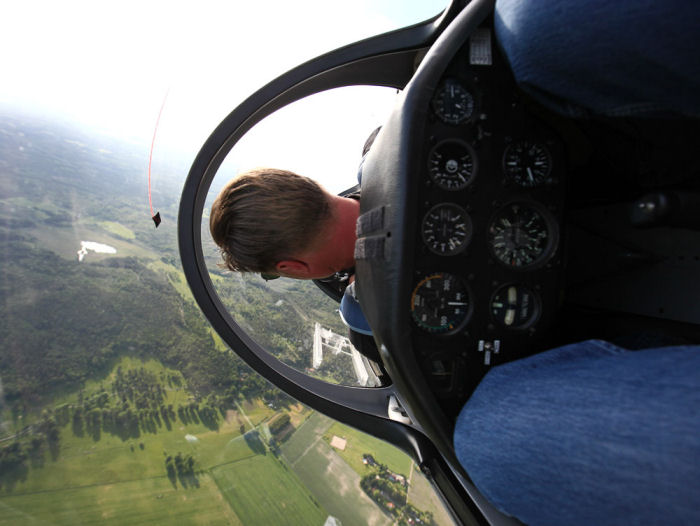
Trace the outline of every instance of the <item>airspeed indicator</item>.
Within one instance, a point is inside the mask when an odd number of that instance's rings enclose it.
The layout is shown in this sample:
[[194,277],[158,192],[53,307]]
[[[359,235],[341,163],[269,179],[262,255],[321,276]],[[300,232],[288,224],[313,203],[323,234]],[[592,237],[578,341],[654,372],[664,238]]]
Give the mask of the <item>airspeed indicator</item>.
[[465,282],[457,276],[446,273],[437,273],[426,277],[417,284],[412,293],[410,306],[412,318],[419,327],[427,332],[447,334],[457,332],[466,324],[472,311],[471,295]]

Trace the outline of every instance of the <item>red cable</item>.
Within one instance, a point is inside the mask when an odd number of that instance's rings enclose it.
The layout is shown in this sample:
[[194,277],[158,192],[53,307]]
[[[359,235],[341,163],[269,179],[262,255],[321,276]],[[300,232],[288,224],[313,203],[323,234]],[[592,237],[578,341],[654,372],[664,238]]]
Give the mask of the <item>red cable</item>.
[[149,201],[150,211],[152,218],[156,218],[155,217],[153,210],[151,192],[151,174],[152,156],[157,132],[160,120],[167,98],[169,91],[165,95],[160,108],[156,122],[153,135],[150,151],[149,157],[148,172],[148,195]]

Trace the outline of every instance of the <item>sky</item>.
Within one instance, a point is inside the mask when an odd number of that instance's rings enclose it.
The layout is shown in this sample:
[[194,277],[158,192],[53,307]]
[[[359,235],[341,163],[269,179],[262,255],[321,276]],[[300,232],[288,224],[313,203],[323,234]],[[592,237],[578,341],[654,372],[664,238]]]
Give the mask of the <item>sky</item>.
[[[239,103],[264,84],[302,62],[346,44],[430,18],[444,9],[448,0],[354,0],[246,1],[74,0],[27,0],[4,3],[0,23],[0,71],[0,105],[23,108],[149,147],[161,103],[165,100],[153,159],[176,152],[191,160],[216,125]],[[365,137],[386,117],[396,95],[391,89],[352,88],[344,94],[324,94],[294,105],[265,120],[233,151],[235,169],[267,165],[304,171],[338,192],[344,186],[332,174],[354,172]],[[350,150],[334,151],[341,144]]]

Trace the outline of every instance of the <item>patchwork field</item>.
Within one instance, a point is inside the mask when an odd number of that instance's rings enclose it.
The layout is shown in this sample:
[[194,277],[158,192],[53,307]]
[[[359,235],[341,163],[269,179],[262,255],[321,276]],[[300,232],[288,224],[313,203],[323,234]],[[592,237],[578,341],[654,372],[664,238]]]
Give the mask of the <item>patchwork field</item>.
[[290,464],[294,465],[316,440],[318,440],[333,423],[331,419],[319,413],[314,413],[311,417],[301,424],[294,434],[282,447],[282,452],[285,458]]
[[390,471],[409,477],[412,461],[410,457],[397,448],[381,440],[338,422],[334,422],[324,434],[324,439],[329,443],[334,435],[348,440],[345,449],[337,452],[358,474],[364,475],[367,469],[362,460],[362,455],[366,453],[372,454],[376,461],[386,465]]
[[372,454],[376,461],[386,465],[390,471],[404,475],[409,481],[408,502],[419,509],[432,512],[436,523],[440,525],[452,525],[453,523],[439,498],[428,481],[417,468],[410,457],[392,445],[338,422],[334,422],[327,430],[324,435],[324,444],[329,443],[334,435],[346,439],[346,444],[344,450],[333,449],[336,455],[341,458],[359,475],[358,480],[367,473],[369,468],[362,463],[362,456],[367,453]]
[[328,514],[322,506],[314,500],[297,476],[280,461],[270,454],[259,455],[212,469],[211,472],[220,490],[242,522],[251,525],[278,524],[308,526],[322,526]]
[[[289,467],[271,454],[255,427],[279,412],[257,399],[242,402],[218,415],[217,429],[191,416],[171,418],[166,425],[163,419],[149,431],[142,428],[139,436],[124,439],[103,430],[95,436],[69,423],[58,428],[60,449],[55,457],[46,454],[22,474],[0,489],[0,524],[74,524],[110,522],[116,524],[277,524],[322,525],[328,514]],[[139,378],[160,384],[164,390],[163,405],[186,406],[194,400],[186,388],[181,374],[155,361],[123,357],[107,376],[100,380],[86,382],[80,393],[67,393],[57,400],[58,406],[73,407],[104,393],[110,396],[115,382],[134,371],[141,371]],[[168,472],[168,459],[176,457],[192,460],[194,470],[187,477]],[[308,408],[298,404],[291,407],[291,413],[297,423],[302,425],[309,413]]]
[[329,514],[341,520],[343,526],[378,526],[391,524],[391,521],[360,488],[359,484],[360,478],[323,440],[318,440],[306,451],[293,468],[299,477],[319,502],[328,510]]

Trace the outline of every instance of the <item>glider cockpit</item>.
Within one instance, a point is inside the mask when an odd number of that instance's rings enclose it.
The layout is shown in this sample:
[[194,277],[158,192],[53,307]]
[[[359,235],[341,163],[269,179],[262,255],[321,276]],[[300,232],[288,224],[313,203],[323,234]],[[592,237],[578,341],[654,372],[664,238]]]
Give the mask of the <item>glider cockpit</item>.
[[[700,341],[700,283],[698,194],[689,182],[699,167],[687,145],[698,138],[698,126],[690,122],[589,120],[577,121],[560,117],[518,89],[492,37],[492,0],[474,0],[464,7],[457,0],[434,20],[347,46],[299,66],[265,86],[234,110],[216,129],[196,157],[183,191],[179,221],[179,240],[185,274],[198,303],[221,337],[252,367],[277,386],[309,406],[410,451],[442,493],[458,521],[508,523],[472,486],[453,453],[451,435],[456,414],[490,367],[563,344],[587,338],[625,339],[661,337],[688,342]],[[209,277],[202,248],[201,224],[208,187],[228,152],[250,128],[277,109],[313,93],[347,85],[378,85],[401,89],[400,102],[382,128],[362,166],[361,208],[356,249],[356,285],[360,302],[372,330],[385,376],[371,389],[333,385],[306,375],[271,356],[226,310]],[[654,155],[644,148],[653,143]]]

